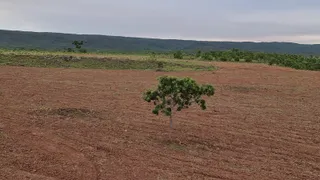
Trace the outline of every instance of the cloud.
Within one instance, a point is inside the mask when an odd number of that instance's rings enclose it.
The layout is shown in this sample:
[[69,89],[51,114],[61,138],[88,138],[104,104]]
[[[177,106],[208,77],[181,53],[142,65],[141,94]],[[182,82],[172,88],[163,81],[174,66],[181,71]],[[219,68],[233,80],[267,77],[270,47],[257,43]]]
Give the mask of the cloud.
[[287,41],[305,43],[320,43],[320,20],[316,17],[320,17],[320,1],[316,0],[271,0],[267,1],[245,0],[200,0],[196,1],[192,0],[137,0],[133,1],[123,0],[76,0],[70,0],[66,1],[60,0],[51,1],[37,0],[8,0],[0,2],[0,29],[6,29],[40,31],[60,32],[90,34],[99,34],[129,36],[185,39],[208,40],[255,41]]

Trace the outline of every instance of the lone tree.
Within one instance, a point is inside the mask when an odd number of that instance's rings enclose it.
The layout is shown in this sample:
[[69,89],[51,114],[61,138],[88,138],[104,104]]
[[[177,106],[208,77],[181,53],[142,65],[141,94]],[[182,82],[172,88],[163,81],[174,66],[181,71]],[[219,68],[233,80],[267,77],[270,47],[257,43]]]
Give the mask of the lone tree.
[[80,50],[82,46],[84,43],[83,41],[73,41],[72,44],[74,45],[76,49]]
[[[82,53],[87,53],[87,50],[82,48],[82,46],[83,46],[85,42],[83,41],[74,41],[71,43],[75,46],[76,50],[77,48],[79,52]],[[69,52],[73,52],[71,51],[73,50],[69,51]]]
[[173,111],[180,111],[184,109],[188,108],[194,103],[198,104],[202,110],[206,110],[206,104],[205,100],[200,97],[203,95],[210,96],[214,96],[214,90],[213,86],[209,85],[198,85],[193,79],[189,78],[180,78],[167,76],[163,76],[158,79],[159,83],[156,90],[148,90],[144,92],[143,99],[148,102],[153,102],[155,106],[152,112],[158,116],[160,112],[170,117],[170,129],[173,125],[172,115],[173,117]]

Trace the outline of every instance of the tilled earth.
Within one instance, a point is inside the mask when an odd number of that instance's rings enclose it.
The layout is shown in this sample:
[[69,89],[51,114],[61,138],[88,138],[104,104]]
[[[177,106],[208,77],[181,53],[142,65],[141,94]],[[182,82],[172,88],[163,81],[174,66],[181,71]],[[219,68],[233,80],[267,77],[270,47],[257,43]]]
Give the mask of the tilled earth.
[[[232,63],[214,63],[221,69],[211,72],[181,72],[121,71],[70,69],[57,69],[14,67],[4,66],[0,67],[0,180],[22,180],[26,179],[43,180],[49,179],[84,180],[113,179],[111,180],[138,179],[162,180],[187,179],[263,180],[292,180],[320,180],[320,72],[300,71],[284,68],[258,64]],[[154,116],[151,112],[153,105],[142,101],[142,92],[157,85],[157,77],[165,74],[177,76],[189,76],[201,83],[210,83],[216,87],[216,95],[206,99],[208,108],[205,112],[195,106],[174,115],[174,128],[170,130],[168,117]]]

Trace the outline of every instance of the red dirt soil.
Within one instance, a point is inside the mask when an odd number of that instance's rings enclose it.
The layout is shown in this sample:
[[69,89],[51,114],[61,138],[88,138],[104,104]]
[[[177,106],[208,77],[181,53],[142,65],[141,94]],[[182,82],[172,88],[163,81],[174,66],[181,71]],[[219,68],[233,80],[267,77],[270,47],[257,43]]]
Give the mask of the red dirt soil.
[[[320,180],[320,72],[301,71],[258,64],[230,63],[214,63],[221,68],[214,72],[179,72],[125,71],[29,68],[21,67],[0,67],[0,179],[7,180],[27,179],[42,180],[48,179],[87,180],[110,179],[114,180],[133,179],[167,180],[176,179],[272,180],[295,179]],[[170,130],[168,117],[154,116],[151,112],[153,105],[142,101],[142,92],[157,85],[157,77],[165,74],[191,77],[202,83],[214,84],[216,91],[215,97],[207,98],[208,110],[202,111],[195,106],[174,115],[174,129]]]

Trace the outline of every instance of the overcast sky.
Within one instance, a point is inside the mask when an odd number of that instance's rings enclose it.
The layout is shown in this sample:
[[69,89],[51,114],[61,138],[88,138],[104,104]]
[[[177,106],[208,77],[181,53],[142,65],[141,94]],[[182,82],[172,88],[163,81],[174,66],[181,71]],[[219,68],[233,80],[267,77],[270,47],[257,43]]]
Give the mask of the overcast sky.
[[139,37],[146,37],[203,40],[251,41],[286,41],[302,43],[320,43],[320,0],[80,0],[79,0],[0,0],[0,29],[22,30],[46,32],[58,32],[88,34],[96,34],[115,35]]

